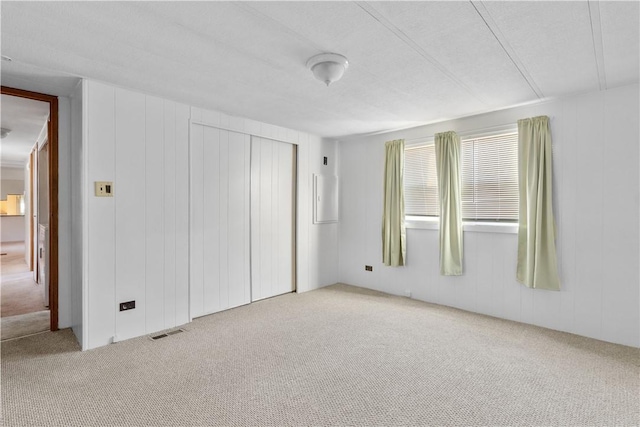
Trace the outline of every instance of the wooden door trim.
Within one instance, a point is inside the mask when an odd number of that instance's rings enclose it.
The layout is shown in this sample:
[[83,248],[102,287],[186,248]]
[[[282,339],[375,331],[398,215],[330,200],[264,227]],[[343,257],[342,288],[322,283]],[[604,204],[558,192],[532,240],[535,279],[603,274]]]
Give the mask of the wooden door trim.
[[58,131],[59,127],[58,114],[58,100],[57,96],[45,94],[3,86],[0,89],[1,94],[45,102],[49,103],[50,111],[48,126],[49,160],[49,201],[50,207],[49,230],[49,294],[50,320],[50,331],[58,331],[58,277],[59,273],[58,258]]

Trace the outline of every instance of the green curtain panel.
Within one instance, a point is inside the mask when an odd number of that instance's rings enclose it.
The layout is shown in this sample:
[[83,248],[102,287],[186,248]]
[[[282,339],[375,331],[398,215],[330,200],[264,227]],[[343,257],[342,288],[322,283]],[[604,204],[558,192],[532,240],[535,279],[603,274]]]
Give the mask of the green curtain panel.
[[463,274],[463,238],[461,196],[461,172],[460,139],[454,131],[435,134],[436,163],[438,187],[440,204],[440,228],[439,233],[440,255],[440,274],[448,276],[458,276]]
[[403,175],[404,171],[404,139],[385,142],[385,151],[384,198],[382,237],[383,251],[383,264],[389,266],[405,266],[406,254],[406,239],[404,205]]
[[518,120],[519,216],[517,280],[528,287],[551,290],[559,290],[560,286],[557,268],[555,237],[555,225],[552,202],[552,143],[548,116]]

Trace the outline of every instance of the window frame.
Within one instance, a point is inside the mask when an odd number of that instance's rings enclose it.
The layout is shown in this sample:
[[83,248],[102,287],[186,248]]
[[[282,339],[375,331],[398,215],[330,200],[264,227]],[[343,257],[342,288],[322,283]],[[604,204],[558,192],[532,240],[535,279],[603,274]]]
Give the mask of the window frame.
[[[519,221],[475,220],[462,219],[464,232],[484,232],[495,233],[518,234]],[[458,133],[460,140],[475,139],[511,133],[517,133],[517,125],[513,124],[499,126],[478,130],[472,130]],[[405,227],[409,229],[439,230],[440,216],[431,216],[405,215]],[[431,145],[435,144],[435,137],[422,137],[405,141],[405,149]]]

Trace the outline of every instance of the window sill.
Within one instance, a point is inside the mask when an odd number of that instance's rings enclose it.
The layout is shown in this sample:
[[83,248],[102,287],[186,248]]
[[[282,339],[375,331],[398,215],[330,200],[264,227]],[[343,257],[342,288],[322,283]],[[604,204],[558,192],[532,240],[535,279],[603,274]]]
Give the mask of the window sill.
[[[468,232],[504,233],[509,234],[518,234],[518,224],[514,223],[502,223],[480,222],[463,222],[463,231]],[[405,227],[408,229],[414,229],[439,230],[439,220],[430,218],[418,217],[412,217],[408,216],[405,220]]]

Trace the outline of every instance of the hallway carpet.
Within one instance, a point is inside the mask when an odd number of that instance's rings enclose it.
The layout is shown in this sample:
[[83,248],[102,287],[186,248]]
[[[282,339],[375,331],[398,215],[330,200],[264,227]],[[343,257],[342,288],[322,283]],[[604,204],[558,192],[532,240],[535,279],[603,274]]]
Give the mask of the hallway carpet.
[[44,297],[42,286],[37,284],[33,279],[33,272],[29,271],[28,267],[24,260],[24,242],[1,243],[0,252],[8,254],[0,256],[0,286],[1,300],[0,311],[1,317],[8,317],[45,310]]
[[2,317],[0,325],[1,335],[1,340],[3,341],[50,330],[50,311],[46,310],[34,312],[8,317]]

